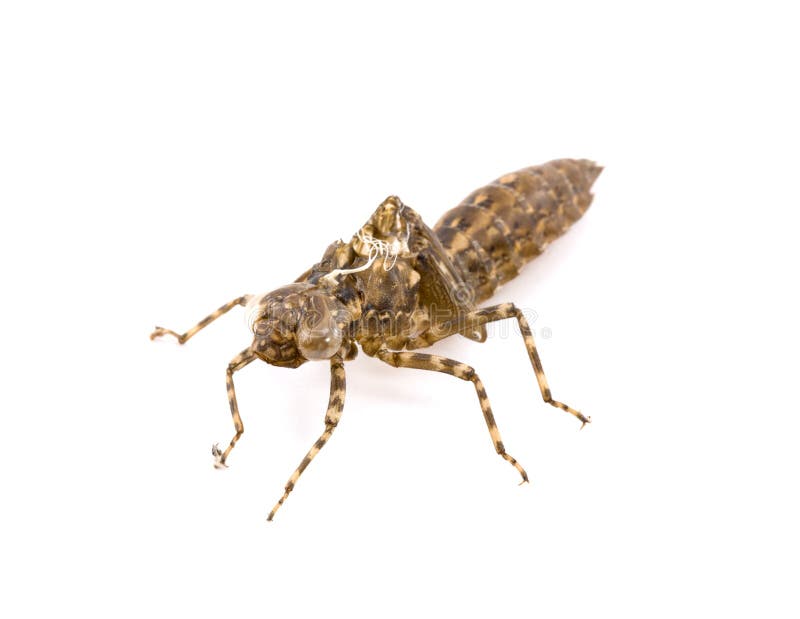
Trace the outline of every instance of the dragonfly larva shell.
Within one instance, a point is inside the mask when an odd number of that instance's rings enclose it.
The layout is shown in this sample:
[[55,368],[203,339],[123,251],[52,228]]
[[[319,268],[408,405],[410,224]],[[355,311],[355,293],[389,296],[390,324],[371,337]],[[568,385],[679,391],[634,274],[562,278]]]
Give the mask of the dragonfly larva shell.
[[341,417],[346,389],[344,362],[355,358],[358,349],[393,367],[440,372],[473,384],[496,452],[519,472],[523,482],[529,481],[525,469],[505,449],[484,386],[473,367],[439,355],[409,351],[427,347],[453,334],[484,342],[487,324],[506,319],[516,320],[545,403],[574,415],[585,426],[591,419],[552,396],[529,326],[522,312],[511,302],[477,309],[476,304],[492,295],[498,286],[516,276],[524,264],[539,254],[585,212],[593,199],[589,189],[602,168],[587,160],[560,160],[508,174],[469,195],[460,205],[445,213],[433,230],[395,195],[385,199],[349,242],[338,240],[330,245],[319,262],[303,273],[295,282],[263,295],[242,295],[226,303],[182,334],[157,326],[149,337],[174,336],[181,344],[234,307],[246,306],[254,342],[231,360],[226,371],[226,386],[235,433],[226,448],[212,446],[215,468],[227,468],[227,458],[244,432],[234,389],[233,375],[258,358],[274,366],[296,368],[310,360],[330,362],[330,394],[324,421],[326,427],[284,486],[284,492],[267,517],[270,521],[292,491],[298,479],[331,436]]
[[542,165],[530,167],[508,174],[473,192],[458,205],[443,215],[433,229],[467,285],[474,291],[476,304],[492,296],[497,287],[516,276],[524,264],[540,254],[550,242],[563,234],[588,208],[592,200],[590,189],[603,168],[588,160],[560,159]]

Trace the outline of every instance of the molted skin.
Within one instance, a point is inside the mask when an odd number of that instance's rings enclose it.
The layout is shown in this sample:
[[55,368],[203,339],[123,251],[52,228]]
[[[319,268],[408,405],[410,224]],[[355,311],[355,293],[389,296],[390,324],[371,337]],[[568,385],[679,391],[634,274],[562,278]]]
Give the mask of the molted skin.
[[345,392],[344,362],[356,357],[358,344],[366,354],[393,366],[441,372],[473,384],[496,452],[519,472],[524,483],[528,478],[524,468],[505,450],[484,386],[472,366],[437,355],[407,351],[426,347],[455,333],[479,342],[486,340],[486,324],[499,320],[516,319],[544,402],[573,415],[585,425],[591,419],[552,397],[530,328],[522,312],[510,302],[479,309],[475,305],[489,298],[500,285],[517,276],[524,264],[534,258],[584,214],[592,200],[590,188],[602,169],[589,160],[562,159],[510,173],[471,193],[459,205],[444,214],[431,230],[416,212],[394,196],[388,197],[348,242],[336,241],[327,248],[321,260],[292,283],[262,296],[243,295],[222,306],[183,334],[157,326],[150,339],[171,334],[182,344],[214,320],[238,305],[246,305],[254,338],[252,344],[232,359],[225,374],[229,401],[236,433],[224,451],[214,445],[215,466],[222,468],[243,431],[233,384],[233,375],[257,358],[279,367],[297,368],[310,359],[329,361],[331,374],[330,393],[324,431],[286,483],[283,495],[267,517],[270,521],[293,489],[297,480],[337,427],[343,408]]

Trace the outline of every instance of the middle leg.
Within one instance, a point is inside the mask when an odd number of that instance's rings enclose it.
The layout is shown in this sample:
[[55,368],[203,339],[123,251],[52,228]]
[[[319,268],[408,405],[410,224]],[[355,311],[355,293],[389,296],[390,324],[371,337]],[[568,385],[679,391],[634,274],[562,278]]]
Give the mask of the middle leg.
[[275,505],[269,514],[267,520],[272,521],[277,511],[289,496],[299,478],[312,460],[327,442],[338,424],[343,410],[346,385],[344,364],[341,356],[337,355],[331,358],[330,366],[331,376],[329,401],[325,419],[325,430],[308,452],[290,478],[285,487],[284,494]]
[[381,348],[376,354],[379,359],[392,366],[435,371],[451,375],[474,384],[483,414],[496,452],[515,467],[522,477],[522,483],[528,482],[528,477],[523,467],[506,451],[493,415],[487,394],[480,379],[474,369],[468,365],[445,357],[429,354],[410,352],[399,352]]

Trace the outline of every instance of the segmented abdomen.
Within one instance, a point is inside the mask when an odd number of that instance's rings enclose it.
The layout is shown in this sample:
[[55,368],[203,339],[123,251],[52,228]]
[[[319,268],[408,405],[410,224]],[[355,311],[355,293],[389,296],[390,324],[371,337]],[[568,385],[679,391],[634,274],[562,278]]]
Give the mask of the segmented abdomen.
[[560,159],[507,174],[472,193],[457,206],[444,214],[433,228],[467,284],[474,290],[476,304],[491,296],[499,285],[515,277],[524,264],[540,254],[549,243],[564,233],[588,208],[592,199],[590,188],[603,168],[588,160]]

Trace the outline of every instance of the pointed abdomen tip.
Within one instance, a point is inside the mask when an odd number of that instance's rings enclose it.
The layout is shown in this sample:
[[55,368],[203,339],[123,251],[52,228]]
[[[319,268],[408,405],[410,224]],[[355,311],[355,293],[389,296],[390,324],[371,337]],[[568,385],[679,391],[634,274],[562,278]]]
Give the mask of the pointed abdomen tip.
[[603,166],[599,165],[595,162],[587,159],[582,159],[581,163],[584,168],[584,172],[586,176],[589,186],[591,186],[598,177],[603,170]]

